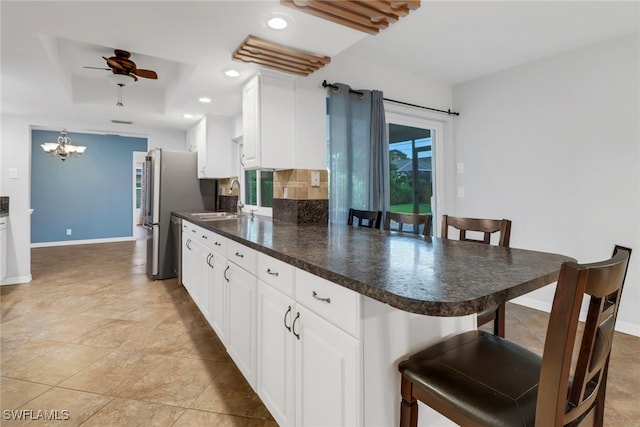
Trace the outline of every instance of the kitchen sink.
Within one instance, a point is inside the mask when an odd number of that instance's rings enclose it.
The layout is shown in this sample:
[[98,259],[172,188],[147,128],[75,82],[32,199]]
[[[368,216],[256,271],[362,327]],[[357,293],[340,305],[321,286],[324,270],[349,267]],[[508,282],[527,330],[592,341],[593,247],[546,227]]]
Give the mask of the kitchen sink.
[[191,215],[200,220],[205,221],[213,221],[222,220],[235,219],[239,218],[243,215],[241,214],[226,212],[201,212],[197,213],[191,213]]

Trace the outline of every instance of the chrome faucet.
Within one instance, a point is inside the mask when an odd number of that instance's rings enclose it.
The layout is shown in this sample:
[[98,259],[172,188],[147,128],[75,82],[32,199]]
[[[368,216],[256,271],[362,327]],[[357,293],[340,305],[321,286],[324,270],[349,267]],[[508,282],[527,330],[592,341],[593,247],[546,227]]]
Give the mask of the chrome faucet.
[[241,201],[241,185],[238,179],[234,178],[231,182],[229,189],[229,195],[232,195],[233,191],[233,187],[237,182],[238,190],[238,195],[237,210],[237,214],[240,215],[244,206],[244,205]]

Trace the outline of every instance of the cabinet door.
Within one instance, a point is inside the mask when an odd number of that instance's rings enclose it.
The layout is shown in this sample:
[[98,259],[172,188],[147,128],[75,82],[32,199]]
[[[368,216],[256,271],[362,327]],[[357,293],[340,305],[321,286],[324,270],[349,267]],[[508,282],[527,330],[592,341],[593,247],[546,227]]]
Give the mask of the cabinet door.
[[297,337],[296,354],[296,425],[305,426],[315,425],[348,426],[362,426],[362,381],[361,342],[302,306],[298,304],[296,313],[293,330]]
[[195,142],[197,150],[197,158],[198,178],[207,178],[207,138],[206,131],[207,125],[206,116],[196,124],[193,129],[193,138]]
[[263,282],[259,281],[258,295],[257,368],[257,392],[260,397],[280,426],[295,426],[295,361],[294,356],[295,338],[291,331],[295,310],[295,304],[294,300]]
[[213,279],[210,296],[212,301],[211,304],[211,313],[210,324],[222,342],[226,345],[226,330],[227,298],[228,270],[227,259],[214,251],[212,263],[213,265]]
[[201,267],[202,277],[199,295],[200,304],[199,307],[205,319],[210,322],[211,316],[211,308],[212,301],[211,297],[214,278],[213,251],[208,250],[207,246],[202,246],[201,259]]
[[260,127],[260,83],[259,76],[255,76],[243,87],[242,100],[243,139],[243,161],[245,168],[256,168],[260,167],[261,160]]
[[199,285],[201,278],[201,264],[200,259],[201,247],[199,243],[187,233],[183,233],[182,240],[182,280],[183,284],[193,299],[197,302],[196,291]]
[[229,262],[229,268],[227,274],[229,278],[228,290],[227,321],[227,351],[254,390],[256,383],[256,311],[257,277],[231,262]]

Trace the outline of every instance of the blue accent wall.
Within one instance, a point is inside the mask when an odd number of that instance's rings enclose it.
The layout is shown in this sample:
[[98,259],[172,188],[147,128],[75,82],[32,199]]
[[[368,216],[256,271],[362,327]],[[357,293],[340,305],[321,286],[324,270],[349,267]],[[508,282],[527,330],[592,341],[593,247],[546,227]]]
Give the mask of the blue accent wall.
[[[133,151],[147,152],[147,139],[114,135],[106,135],[75,133],[67,133],[73,144],[87,146],[86,150],[81,156],[70,158],[63,162],[59,156],[54,157],[46,154],[39,145],[45,142],[55,142],[60,135],[57,131],[32,130],[31,199],[31,206],[34,210],[31,219],[31,243],[58,242],[72,240],[82,240],[127,237],[133,235]],[[66,229],[72,229],[72,235],[66,235]]]

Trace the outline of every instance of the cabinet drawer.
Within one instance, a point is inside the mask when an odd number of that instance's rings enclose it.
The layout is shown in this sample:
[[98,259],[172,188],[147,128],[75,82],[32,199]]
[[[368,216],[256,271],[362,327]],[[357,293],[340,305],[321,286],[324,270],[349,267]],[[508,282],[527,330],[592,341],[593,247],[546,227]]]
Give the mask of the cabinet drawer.
[[361,316],[362,296],[358,293],[302,270],[295,268],[295,284],[296,300],[314,312],[357,338],[361,338]]
[[293,298],[295,290],[294,287],[294,267],[291,265],[262,253],[258,253],[258,275],[259,279],[267,283],[287,295]]
[[238,243],[232,240],[228,240],[227,247],[227,256],[228,260],[243,268],[254,275],[257,273],[257,252],[254,250],[248,247]]
[[200,227],[199,234],[202,242],[209,250],[213,250],[225,257],[227,256],[227,239],[212,231]]

